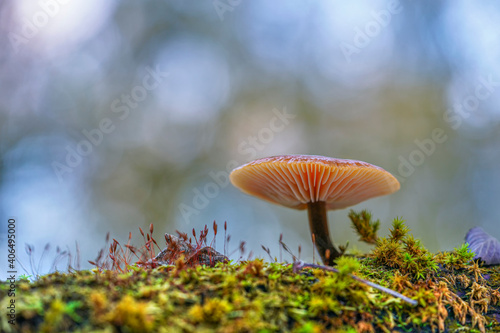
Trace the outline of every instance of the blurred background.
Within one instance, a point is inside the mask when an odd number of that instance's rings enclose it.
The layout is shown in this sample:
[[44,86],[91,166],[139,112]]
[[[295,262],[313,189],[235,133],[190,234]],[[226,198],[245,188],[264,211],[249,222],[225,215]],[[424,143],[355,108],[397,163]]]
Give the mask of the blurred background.
[[[47,0],[0,3],[0,240],[5,244],[8,217],[16,217],[17,256],[25,264],[29,264],[23,244],[33,244],[38,258],[47,242],[52,246],[40,273],[49,268],[56,246],[74,252],[78,242],[83,269],[104,244],[106,232],[124,244],[132,231],[134,244],[142,245],[138,228],[155,225],[155,238],[162,241],[164,232],[199,230],[215,221],[219,224],[218,251],[223,249],[222,225],[227,221],[231,252],[243,240],[254,256],[267,257],[260,245],[269,247],[273,256],[279,256],[279,236],[295,253],[301,244],[303,260],[313,259],[306,212],[287,209],[245,195],[227,182],[230,169],[256,158],[282,154],[313,154],[361,160],[383,167],[401,180],[401,191],[356,205],[353,209],[369,209],[381,222],[380,236],[387,235],[392,219],[401,215],[415,234],[430,251],[450,250],[462,244],[465,234],[472,226],[481,226],[492,235],[500,239],[498,202],[500,197],[500,5],[492,0],[473,4],[466,1],[360,1],[276,2],[253,0],[213,0],[194,3],[183,1]],[[329,213],[331,234],[335,244],[350,243],[350,248],[367,251],[371,248],[359,243],[349,224],[348,209]]]

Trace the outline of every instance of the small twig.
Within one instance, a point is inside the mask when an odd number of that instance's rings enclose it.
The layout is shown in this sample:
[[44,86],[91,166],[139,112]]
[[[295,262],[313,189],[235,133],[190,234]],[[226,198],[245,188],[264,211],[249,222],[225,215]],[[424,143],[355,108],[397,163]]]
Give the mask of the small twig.
[[[374,283],[351,274],[348,275],[356,280],[379,290],[387,293],[395,297],[397,297],[410,304],[415,306],[419,303],[415,300],[413,300],[395,291],[390,289]],[[338,269],[331,267],[321,265],[305,263],[299,260],[294,262],[293,267],[293,272],[296,273],[302,269],[306,267],[317,268],[337,273],[339,273]]]

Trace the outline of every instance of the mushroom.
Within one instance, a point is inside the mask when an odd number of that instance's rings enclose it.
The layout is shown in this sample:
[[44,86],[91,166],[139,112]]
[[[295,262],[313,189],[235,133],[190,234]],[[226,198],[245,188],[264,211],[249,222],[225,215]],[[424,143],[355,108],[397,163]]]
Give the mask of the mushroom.
[[373,197],[389,194],[397,191],[400,187],[398,180],[388,172],[381,168],[365,162],[351,160],[309,155],[282,155],[255,160],[233,170],[230,175],[231,183],[245,193],[284,206],[300,210],[307,209],[310,229],[314,242],[323,262],[328,265],[332,265],[341,254],[334,246],[330,238],[327,217],[327,210],[341,209],[358,203]]

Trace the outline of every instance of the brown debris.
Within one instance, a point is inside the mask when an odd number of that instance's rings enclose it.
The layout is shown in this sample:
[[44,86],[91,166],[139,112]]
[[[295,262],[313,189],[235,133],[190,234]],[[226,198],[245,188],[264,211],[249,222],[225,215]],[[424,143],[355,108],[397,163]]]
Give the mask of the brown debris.
[[205,265],[213,267],[216,263],[229,261],[227,257],[209,246],[198,248],[189,243],[183,236],[182,238],[169,234],[165,234],[165,239],[168,247],[163,250],[152,260],[159,266],[174,265],[177,260],[183,256],[186,258],[185,262],[188,266],[201,265]]

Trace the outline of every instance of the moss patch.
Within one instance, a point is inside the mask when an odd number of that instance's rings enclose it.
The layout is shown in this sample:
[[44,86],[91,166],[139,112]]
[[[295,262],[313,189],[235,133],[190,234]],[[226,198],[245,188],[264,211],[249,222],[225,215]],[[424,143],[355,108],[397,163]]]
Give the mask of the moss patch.
[[[338,273],[306,268],[294,274],[291,264],[271,263],[259,259],[237,263],[219,263],[212,267],[201,265],[189,267],[179,259],[175,265],[154,268],[127,266],[126,271],[97,269],[63,274],[57,273],[42,276],[33,283],[25,279],[17,281],[16,302],[16,326],[9,325],[6,317],[2,316],[0,330],[7,332],[59,332],[63,331],[98,332],[311,332],[337,331],[368,332],[500,331],[498,320],[500,313],[500,267],[482,267],[472,259],[466,245],[451,252],[431,254],[409,234],[402,221],[396,220],[388,238],[377,239],[377,245],[371,254],[364,257],[344,257],[337,261]],[[415,306],[354,280],[349,274],[353,274],[399,292],[419,302]],[[0,306],[5,309],[9,301],[7,284],[2,284],[0,291]]]

